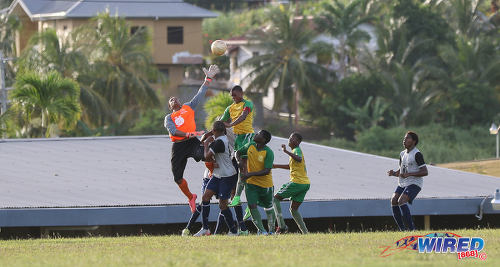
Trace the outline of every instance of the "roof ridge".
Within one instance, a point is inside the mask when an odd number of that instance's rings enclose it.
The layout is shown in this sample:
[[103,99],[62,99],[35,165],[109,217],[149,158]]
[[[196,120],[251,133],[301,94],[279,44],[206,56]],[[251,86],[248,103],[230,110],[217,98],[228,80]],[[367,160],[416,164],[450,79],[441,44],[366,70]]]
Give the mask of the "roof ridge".
[[67,10],[66,9],[65,16],[67,16],[67,14],[68,14],[82,2],[85,0],[78,0],[76,3]]

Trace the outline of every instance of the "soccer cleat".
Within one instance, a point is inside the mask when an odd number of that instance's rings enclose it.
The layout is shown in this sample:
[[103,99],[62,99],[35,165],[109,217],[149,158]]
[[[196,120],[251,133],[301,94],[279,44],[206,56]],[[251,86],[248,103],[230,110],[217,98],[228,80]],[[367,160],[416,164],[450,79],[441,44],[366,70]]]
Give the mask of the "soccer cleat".
[[191,235],[190,230],[186,228],[187,229],[183,229],[182,232],[181,236],[190,236]]
[[240,231],[239,234],[241,236],[248,236],[249,235],[249,231],[247,230],[243,231]]
[[191,211],[193,214],[196,210],[196,200],[197,196],[196,194],[192,194],[192,198],[189,201],[189,205],[191,209]]
[[228,206],[231,207],[237,206],[241,204],[240,197],[241,196],[234,196],[233,200],[231,202]]
[[285,224],[285,226],[282,230],[280,227],[277,227],[276,232],[276,234],[284,234],[288,233],[288,228]]
[[257,235],[262,235],[267,236],[268,234],[268,232],[264,231],[260,231],[260,229],[257,233]]
[[207,236],[211,235],[211,233],[209,229],[203,229],[203,227],[200,231],[193,235],[193,236],[198,237],[203,236]]
[[244,221],[249,219],[251,217],[251,213],[249,207],[247,206],[245,210],[245,214],[243,218]]
[[229,231],[227,235],[230,236],[237,236],[240,234],[238,232],[234,233],[230,231]]

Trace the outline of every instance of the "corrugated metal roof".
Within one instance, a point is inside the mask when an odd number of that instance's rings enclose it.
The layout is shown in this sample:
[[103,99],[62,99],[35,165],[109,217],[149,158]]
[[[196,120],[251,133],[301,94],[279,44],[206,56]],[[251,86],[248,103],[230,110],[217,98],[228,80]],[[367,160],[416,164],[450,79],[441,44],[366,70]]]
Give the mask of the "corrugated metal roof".
[[17,2],[23,2],[26,7],[33,14],[45,14],[62,12],[66,11],[79,1],[57,0],[20,0]]
[[83,0],[79,1],[75,0],[71,1],[65,0],[17,0],[24,5],[35,18],[88,18],[93,17],[102,12],[109,11],[112,16],[116,14],[121,17],[134,18],[204,18],[217,17],[217,14],[206,9],[195,6],[180,0],[150,0],[141,2],[137,0],[121,0],[117,1],[109,0]]
[[[111,137],[7,140],[0,142],[0,208],[49,207],[93,207],[186,204],[186,199],[173,181],[170,165],[170,152],[172,144],[167,136],[144,136],[140,137]],[[312,144],[303,142],[302,147],[312,185],[305,200],[372,199],[389,199],[397,184],[397,178],[386,176],[386,171],[391,168],[396,169],[398,160]],[[493,177],[428,166],[430,175],[425,178],[423,191],[419,194],[419,198],[463,198],[485,196],[493,193],[495,188],[500,188],[500,179]],[[204,166],[189,159],[185,174],[192,192],[199,192]],[[282,138],[274,137],[269,145],[275,153],[275,163],[288,163],[288,157],[279,150],[281,144],[287,141]],[[276,169],[272,171],[276,188],[288,181],[288,171]]]

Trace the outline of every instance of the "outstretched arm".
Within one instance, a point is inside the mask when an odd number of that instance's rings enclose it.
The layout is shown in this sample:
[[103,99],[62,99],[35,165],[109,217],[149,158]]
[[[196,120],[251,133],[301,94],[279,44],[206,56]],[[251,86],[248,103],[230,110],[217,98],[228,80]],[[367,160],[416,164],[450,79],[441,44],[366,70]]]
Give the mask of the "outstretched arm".
[[244,180],[248,179],[249,177],[256,176],[263,176],[269,174],[271,170],[271,168],[265,168],[262,170],[254,172],[244,173],[241,174],[241,178]]
[[289,171],[290,167],[288,164],[273,164],[273,168],[275,168],[288,169]]
[[203,72],[204,72],[206,76],[204,82],[200,88],[197,93],[190,102],[188,102],[185,104],[189,106],[194,110],[198,106],[200,102],[202,102],[205,96],[208,85],[219,71],[219,68],[215,65],[211,65],[208,70],[204,68],[203,67]]

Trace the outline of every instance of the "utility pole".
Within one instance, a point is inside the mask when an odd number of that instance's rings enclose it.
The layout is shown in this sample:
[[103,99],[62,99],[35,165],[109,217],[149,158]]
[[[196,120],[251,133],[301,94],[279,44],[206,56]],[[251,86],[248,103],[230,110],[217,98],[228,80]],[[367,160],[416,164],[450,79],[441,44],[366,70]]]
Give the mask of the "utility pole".
[[1,52],[0,50],[0,77],[1,103],[1,107],[0,114],[3,115],[7,110],[7,95],[5,81],[5,61],[8,59],[4,59],[2,50]]
[[[1,101],[0,110],[0,115],[3,115],[6,111],[7,113],[7,105],[8,99],[7,94],[7,90],[11,89],[12,88],[7,88],[5,82],[5,64],[8,60],[12,60],[12,58],[4,58],[3,51],[0,51],[0,103]],[[6,134],[5,131],[2,135],[2,139],[6,139]],[[5,129],[5,125],[3,122],[0,126],[3,129]]]

